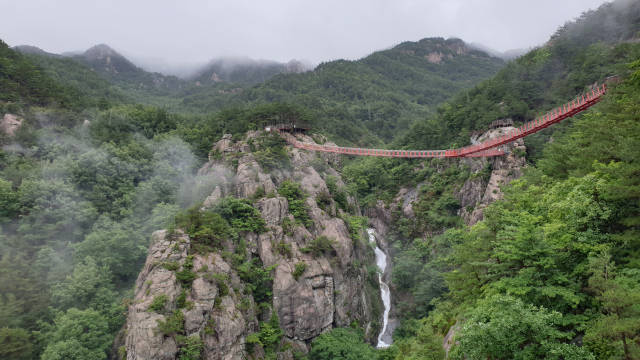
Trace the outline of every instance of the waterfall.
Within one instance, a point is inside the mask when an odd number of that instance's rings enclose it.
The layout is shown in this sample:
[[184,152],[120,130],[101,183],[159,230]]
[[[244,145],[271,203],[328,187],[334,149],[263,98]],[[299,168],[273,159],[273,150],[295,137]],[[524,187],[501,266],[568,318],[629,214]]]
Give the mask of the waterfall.
[[[387,283],[383,283],[382,273],[379,276],[379,282],[381,290],[381,295],[383,302],[384,307],[383,322],[383,326],[382,330],[379,335],[377,348],[385,348],[391,345],[389,344],[383,341],[382,338],[387,328],[390,309],[391,303],[390,295],[390,291]],[[369,242],[375,245],[375,249],[376,265],[384,272],[386,268],[386,255],[377,245],[375,241],[374,229],[367,229],[369,236]]]

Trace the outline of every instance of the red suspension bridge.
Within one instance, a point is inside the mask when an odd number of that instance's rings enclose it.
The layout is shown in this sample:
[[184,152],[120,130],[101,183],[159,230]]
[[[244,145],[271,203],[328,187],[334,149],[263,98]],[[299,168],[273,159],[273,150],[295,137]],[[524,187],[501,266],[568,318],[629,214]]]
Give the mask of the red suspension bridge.
[[[558,108],[557,108],[542,116],[517,128],[496,137],[463,148],[444,150],[386,150],[342,147],[313,144],[298,141],[292,136],[284,137],[292,146],[302,149],[353,155],[387,157],[416,158],[474,157],[483,157],[503,155],[505,151],[499,147],[539,131],[573,116],[585,110],[599,102],[606,89],[604,83],[591,91]],[[283,133],[282,127],[273,130]]]

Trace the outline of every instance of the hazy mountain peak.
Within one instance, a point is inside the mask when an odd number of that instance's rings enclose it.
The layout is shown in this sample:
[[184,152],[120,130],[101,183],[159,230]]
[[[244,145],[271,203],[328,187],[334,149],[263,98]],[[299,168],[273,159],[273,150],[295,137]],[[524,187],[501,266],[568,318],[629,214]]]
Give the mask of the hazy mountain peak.
[[485,61],[500,63],[502,60],[495,56],[482,50],[470,46],[461,39],[454,37],[446,39],[439,37],[423,38],[416,42],[410,41],[404,42],[392,48],[392,50],[399,51],[411,55],[425,58],[429,63],[442,64],[459,56],[466,56]]
[[277,74],[283,73],[288,74],[298,74],[312,69],[313,65],[307,62],[297,60],[293,59],[286,63],[282,63],[274,60],[258,59],[257,60],[246,56],[226,56],[212,59],[208,64],[201,68],[193,75],[189,78],[203,85],[222,81],[252,85],[262,82]]
[[106,57],[118,56],[122,57],[122,56],[106,44],[100,44],[95,46],[94,46],[84,52],[83,56],[89,59],[102,59]]
[[490,55],[496,57],[502,58],[504,60],[511,60],[516,58],[519,56],[523,55],[529,51],[529,50],[521,48],[508,50],[504,52],[499,51],[482,44],[475,42],[471,43],[466,44],[469,48],[485,52]]
[[19,45],[12,48],[22,53],[27,54],[34,54],[43,56],[56,57],[62,57],[61,55],[50,53],[43,50],[42,49],[35,46],[27,45]]

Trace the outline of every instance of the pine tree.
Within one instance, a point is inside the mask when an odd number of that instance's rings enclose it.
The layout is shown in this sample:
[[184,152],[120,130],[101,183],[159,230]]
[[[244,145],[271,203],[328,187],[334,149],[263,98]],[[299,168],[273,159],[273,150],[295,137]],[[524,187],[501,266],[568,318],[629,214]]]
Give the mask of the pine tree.
[[640,354],[640,348],[637,344],[640,339],[640,310],[637,306],[640,302],[640,284],[634,279],[620,274],[616,270],[615,263],[611,261],[611,255],[603,251],[599,256],[589,258],[589,271],[593,274],[589,280],[589,288],[597,294],[597,299],[601,302],[604,315],[597,320],[594,326],[588,330],[585,340],[593,342],[603,339],[613,342],[615,347],[621,343],[625,360],[638,359]]

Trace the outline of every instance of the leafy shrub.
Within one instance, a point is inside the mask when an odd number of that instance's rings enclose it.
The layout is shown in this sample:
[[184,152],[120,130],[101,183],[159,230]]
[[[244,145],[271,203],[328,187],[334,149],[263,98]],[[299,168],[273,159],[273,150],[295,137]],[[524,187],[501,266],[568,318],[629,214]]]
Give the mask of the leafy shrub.
[[251,205],[251,201],[247,199],[236,199],[232,197],[226,197],[218,201],[212,210],[220,214],[220,216],[228,222],[234,230],[241,231],[250,231],[260,233],[263,231],[266,224],[259,211]]
[[253,355],[255,345],[258,344],[262,346],[260,339],[259,333],[254,333],[247,336],[246,343],[246,348],[247,352],[251,355]]
[[260,138],[259,137],[260,150],[255,152],[254,153],[254,157],[260,166],[267,171],[270,171],[276,169],[286,169],[291,168],[291,162],[286,148],[287,142],[277,134],[269,134]]
[[338,204],[339,208],[346,212],[350,211],[349,210],[349,207],[348,200],[346,192],[342,191],[339,191],[335,193],[334,197],[334,201]]
[[275,352],[275,347],[279,344],[281,339],[284,334],[283,330],[280,327],[279,319],[275,310],[273,310],[270,318],[269,322],[260,324],[259,342],[264,348],[267,355],[271,354]]
[[236,133],[232,135],[231,142],[234,143],[238,142],[243,140],[244,135],[240,133]]
[[379,276],[383,274],[383,270],[378,266],[376,265],[372,265],[367,267],[367,279],[372,287],[377,288],[379,287]]
[[296,264],[295,265],[295,269],[293,273],[292,274],[296,281],[302,276],[304,272],[307,268],[307,266],[306,262],[303,261]]
[[127,353],[126,346],[122,346],[118,348],[118,354],[121,359],[126,359],[127,355]]
[[176,261],[167,261],[162,264],[162,266],[166,269],[170,271],[175,271],[179,269],[180,268],[180,264]]
[[337,192],[338,191],[337,178],[331,175],[328,175],[325,180],[325,182],[330,193],[335,195]]
[[258,258],[254,258],[254,259],[247,261],[238,267],[237,270],[238,274],[242,280],[246,282],[245,291],[252,294],[256,303],[267,302],[271,301],[272,294],[273,278],[270,273],[276,268],[277,264],[265,269],[262,264],[261,260]]
[[179,340],[182,344],[181,343],[180,351],[179,360],[198,360],[202,358],[202,352],[204,347],[204,343],[199,334],[194,334],[184,337],[181,336]]
[[375,350],[368,344],[363,341],[362,329],[350,329],[338,328],[332,330],[317,337],[311,345],[312,349],[309,355],[309,360],[335,360],[360,359],[377,360],[378,356]]
[[572,338],[574,334],[565,332],[558,329],[556,324],[560,323],[563,314],[524,303],[520,300],[510,296],[495,295],[487,299],[480,300],[476,308],[469,312],[469,319],[464,327],[456,336],[456,340],[460,342],[449,355],[453,359],[478,358],[514,359],[526,357],[531,358],[558,358],[546,356],[551,353],[559,354],[566,359],[596,359],[586,348],[564,343]]
[[293,182],[289,180],[285,180],[278,189],[278,194],[288,199],[289,211],[294,217],[296,221],[300,222],[306,226],[310,226],[314,223],[309,217],[307,213],[307,207],[305,204],[306,192],[301,188],[300,184]]
[[215,250],[214,249],[214,248],[203,244],[193,243],[191,244],[190,245],[190,252],[193,254],[205,255]]
[[226,285],[226,281],[228,281],[228,275],[224,274],[218,274],[208,273],[203,276],[203,278],[207,280],[211,283],[216,283],[218,287],[218,296],[227,296],[229,293],[229,288],[227,284]]
[[311,241],[307,246],[300,249],[301,252],[306,253],[311,253],[315,257],[322,255],[323,252],[332,249],[332,245],[336,243],[336,241],[328,238],[328,237],[323,235]]
[[222,242],[232,236],[233,232],[228,223],[221,215],[211,211],[200,211],[202,204],[200,203],[191,207],[185,211],[176,215],[175,220],[176,227],[183,229],[191,238],[192,244],[199,244],[219,249],[222,248]]
[[307,358],[303,352],[299,350],[294,350],[293,352],[293,356],[294,360],[303,360],[307,359]]
[[331,197],[329,193],[325,192],[320,192],[316,198],[316,202],[318,205],[323,207],[328,206],[331,204]]
[[279,242],[272,241],[272,245],[273,249],[281,255],[286,257],[291,258],[293,254],[292,253],[291,245],[285,243],[284,240],[282,240]]
[[[40,323],[43,331],[38,334],[42,344],[46,347],[40,358],[44,360],[71,359],[107,359],[105,353],[113,342],[112,332],[110,331],[107,317],[92,309],[82,310],[72,308],[65,312],[57,312],[54,319],[54,324]],[[0,348],[0,354],[5,355],[2,359],[17,359],[26,348],[20,342],[11,344],[13,339],[5,337]],[[10,331],[6,327],[0,330],[0,336],[22,337],[19,332]],[[29,359],[34,358],[26,354],[22,359]],[[17,352],[8,352],[12,350]]]
[[216,298],[214,300],[214,308],[220,310],[222,310],[222,304],[221,306],[222,301],[222,297],[218,296],[216,296]]
[[155,319],[158,324],[158,329],[163,335],[167,336],[181,334],[185,331],[183,326],[184,320],[184,316],[181,310],[175,310],[165,321],[159,319]]
[[155,296],[152,302],[149,307],[148,311],[150,311],[159,312],[165,308],[165,306],[167,299],[168,299],[166,294],[160,294],[162,295]]
[[264,187],[260,186],[261,187],[258,187],[253,195],[253,198],[256,200],[258,200],[264,197],[265,197],[265,192]]
[[182,309],[186,307],[186,296],[187,294],[185,289],[182,289],[181,293],[180,294],[176,299],[176,304],[178,308],[178,309]]
[[175,273],[177,280],[181,281],[183,288],[191,287],[192,282],[197,278],[197,274],[192,271],[193,267],[193,261],[194,255],[189,255],[185,261],[182,267],[181,271]]
[[204,333],[208,335],[215,335],[216,333],[215,329],[216,325],[215,323],[215,319],[213,316],[209,318],[209,319],[205,325],[204,329]]
[[367,227],[368,223],[368,218],[360,216],[352,216],[345,214],[342,218],[346,225],[348,229],[351,238],[354,243],[360,243],[363,239],[363,230]]

